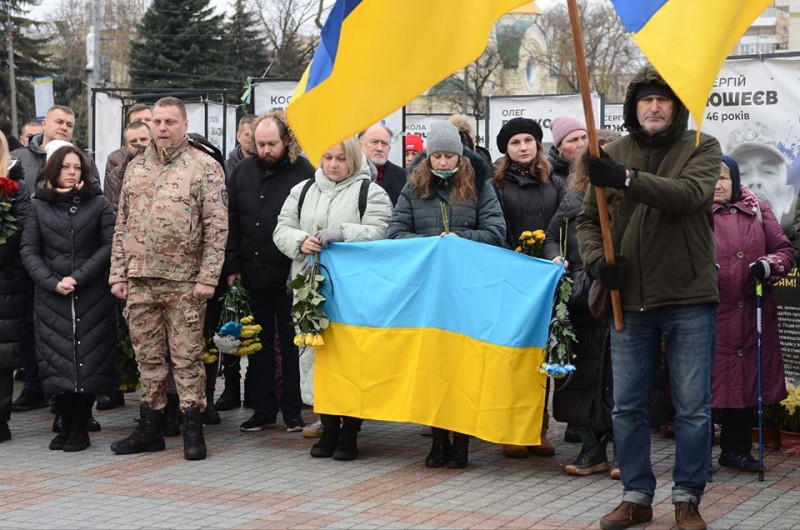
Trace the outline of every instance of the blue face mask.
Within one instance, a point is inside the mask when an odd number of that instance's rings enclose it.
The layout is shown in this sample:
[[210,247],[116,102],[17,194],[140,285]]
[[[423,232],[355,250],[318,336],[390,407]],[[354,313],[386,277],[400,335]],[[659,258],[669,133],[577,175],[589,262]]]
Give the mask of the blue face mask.
[[439,170],[431,169],[432,173],[436,176],[442,179],[449,179],[453,177],[457,174],[458,170],[457,169],[449,170]]

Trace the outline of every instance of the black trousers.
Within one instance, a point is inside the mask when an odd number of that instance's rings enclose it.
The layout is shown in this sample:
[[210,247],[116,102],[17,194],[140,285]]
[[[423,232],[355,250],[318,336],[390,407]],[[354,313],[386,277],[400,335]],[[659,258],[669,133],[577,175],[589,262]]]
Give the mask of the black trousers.
[[13,389],[14,385],[13,376],[14,369],[0,369],[0,422],[7,422],[10,420],[11,412],[11,407],[13,396]]
[[749,455],[752,445],[752,430],[754,423],[753,417],[754,411],[754,407],[746,407],[741,409],[720,409],[722,417],[722,425],[720,437],[720,447],[722,452],[727,452],[741,454],[748,453]]

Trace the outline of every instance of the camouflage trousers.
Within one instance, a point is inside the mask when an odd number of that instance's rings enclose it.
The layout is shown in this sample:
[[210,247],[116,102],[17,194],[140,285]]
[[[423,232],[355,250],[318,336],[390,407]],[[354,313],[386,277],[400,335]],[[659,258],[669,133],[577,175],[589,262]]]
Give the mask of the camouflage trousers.
[[129,327],[131,340],[141,376],[142,400],[154,410],[164,409],[167,401],[166,396],[170,366],[167,356],[168,349],[172,364],[172,370],[182,411],[195,405],[202,410],[206,408],[205,389],[205,370],[203,362],[204,341],[203,326],[207,303],[192,296],[195,283],[161,279],[131,279],[128,285],[128,296],[124,314]]

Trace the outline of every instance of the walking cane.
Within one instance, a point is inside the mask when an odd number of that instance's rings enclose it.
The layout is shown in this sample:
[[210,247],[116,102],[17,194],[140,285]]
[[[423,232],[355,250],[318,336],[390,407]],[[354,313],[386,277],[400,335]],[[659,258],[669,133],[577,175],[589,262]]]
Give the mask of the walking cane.
[[758,481],[764,482],[763,440],[763,399],[762,376],[762,302],[763,290],[761,280],[755,279],[757,318],[757,351],[758,403],[757,407],[758,415],[759,475]]

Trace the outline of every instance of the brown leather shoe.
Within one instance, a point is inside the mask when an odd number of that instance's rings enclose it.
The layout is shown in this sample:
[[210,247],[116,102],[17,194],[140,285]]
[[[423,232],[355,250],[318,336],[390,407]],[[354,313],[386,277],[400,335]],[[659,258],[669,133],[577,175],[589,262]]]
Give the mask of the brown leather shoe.
[[512,445],[508,444],[503,444],[502,447],[503,452],[506,457],[522,459],[528,457],[528,448],[525,446]]
[[529,452],[534,455],[547,457],[555,455],[555,448],[547,438],[547,434],[549,422],[549,414],[545,412],[543,418],[541,432],[540,445],[529,447]]
[[694,501],[687,501],[675,503],[675,517],[678,529],[681,530],[704,530],[708,527],[700,515],[697,503]]
[[605,530],[621,530],[642,523],[648,522],[652,520],[653,511],[651,506],[645,506],[626,501],[622,501],[615,510],[600,519],[600,527]]

